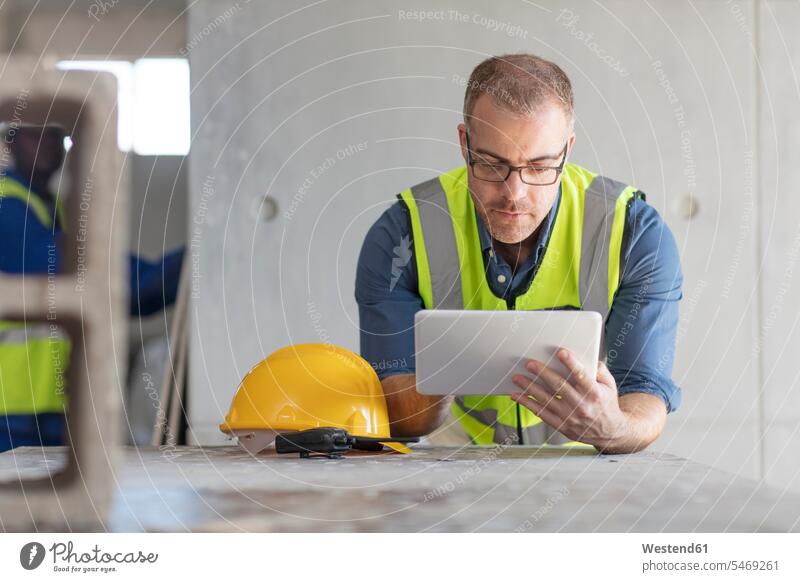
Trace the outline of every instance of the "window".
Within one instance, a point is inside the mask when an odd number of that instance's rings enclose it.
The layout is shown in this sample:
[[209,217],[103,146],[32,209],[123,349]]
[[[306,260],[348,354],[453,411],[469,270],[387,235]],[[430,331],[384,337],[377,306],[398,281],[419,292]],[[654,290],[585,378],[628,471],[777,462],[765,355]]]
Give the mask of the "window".
[[146,155],[185,155],[189,152],[190,140],[190,85],[188,60],[178,58],[143,58],[135,61],[79,60],[58,62],[58,68],[65,70],[107,71],[115,74],[118,85],[118,146],[123,151]]

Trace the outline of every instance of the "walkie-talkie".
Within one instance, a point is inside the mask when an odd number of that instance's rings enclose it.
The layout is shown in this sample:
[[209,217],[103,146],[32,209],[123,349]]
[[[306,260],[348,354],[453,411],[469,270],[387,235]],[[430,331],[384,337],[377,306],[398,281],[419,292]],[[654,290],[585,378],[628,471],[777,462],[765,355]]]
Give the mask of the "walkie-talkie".
[[354,449],[370,451],[379,451],[383,449],[383,442],[389,441],[406,443],[419,442],[417,437],[370,437],[352,436],[344,429],[333,427],[321,427],[297,432],[280,433],[276,436],[275,445],[278,454],[299,453],[300,457],[307,458],[312,455],[333,458],[341,458],[344,452]]
[[313,454],[334,458],[341,458],[343,453],[353,448],[354,440],[345,429],[331,427],[323,427],[303,431],[278,434],[275,441],[276,450],[278,454],[299,453],[300,457],[306,458]]

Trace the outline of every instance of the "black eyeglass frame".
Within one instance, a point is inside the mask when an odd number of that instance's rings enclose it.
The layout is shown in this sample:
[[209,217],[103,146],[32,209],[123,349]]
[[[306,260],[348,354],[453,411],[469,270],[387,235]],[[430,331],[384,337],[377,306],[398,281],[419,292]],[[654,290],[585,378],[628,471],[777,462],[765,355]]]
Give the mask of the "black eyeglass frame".
[[[559,154],[561,161],[559,165],[555,167],[551,166],[534,166],[530,165],[514,166],[508,164],[502,163],[497,164],[473,160],[468,131],[466,134],[467,162],[475,178],[482,181],[497,183],[505,182],[511,174],[512,170],[518,172],[522,182],[528,185],[541,186],[545,186],[555,184],[563,171],[564,166],[566,162],[566,157],[569,141],[567,141]],[[532,183],[527,181],[523,178],[522,169],[534,168],[537,170],[556,170],[555,178],[551,181],[546,183]],[[474,165],[479,164],[486,166],[492,166],[496,168],[503,167],[507,169],[504,179],[492,180],[475,176],[474,171]]]

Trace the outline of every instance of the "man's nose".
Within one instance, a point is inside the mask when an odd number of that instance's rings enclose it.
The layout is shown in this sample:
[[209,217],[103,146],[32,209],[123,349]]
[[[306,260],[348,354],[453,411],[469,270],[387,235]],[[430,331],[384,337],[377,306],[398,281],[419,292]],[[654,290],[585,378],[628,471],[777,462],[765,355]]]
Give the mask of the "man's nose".
[[511,202],[516,203],[522,200],[527,196],[529,186],[522,181],[519,172],[513,170],[503,185],[504,197]]

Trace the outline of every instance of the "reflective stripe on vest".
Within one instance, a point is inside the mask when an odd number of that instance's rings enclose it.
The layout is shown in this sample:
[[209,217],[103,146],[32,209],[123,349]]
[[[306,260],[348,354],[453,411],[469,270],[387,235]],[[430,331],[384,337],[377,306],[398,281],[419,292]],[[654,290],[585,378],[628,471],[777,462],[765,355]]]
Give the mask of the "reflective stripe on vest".
[[[37,195],[18,181],[8,176],[5,176],[0,179],[0,198],[5,197],[16,198],[25,203],[28,209],[32,211],[40,223],[49,229],[53,229],[53,217],[47,204]],[[60,229],[65,230],[65,211],[62,203],[57,198],[55,206]]]
[[66,405],[65,388],[65,380],[70,354],[70,343],[64,332],[56,326],[46,323],[25,324],[5,321],[0,323],[0,415],[31,414],[49,413],[53,412],[64,413]]
[[[0,321],[0,415],[35,414],[58,412],[64,414],[66,406],[65,380],[70,354],[70,341],[59,327],[46,323],[25,324],[18,322]],[[7,176],[0,179],[0,197],[16,198],[22,201],[44,227],[49,229],[53,228],[53,217],[47,204],[17,180]],[[65,223],[63,206],[57,200],[55,208],[62,231]]]
[[[605,323],[621,278],[621,247],[627,203],[637,194],[636,189],[590,172],[574,164],[566,164],[562,177],[560,202],[543,258],[527,292],[516,298],[516,308],[524,310],[568,307],[599,312]],[[400,196],[408,208],[411,220],[420,294],[427,309],[507,309],[506,302],[492,293],[487,281],[473,203],[467,188],[467,169],[461,167],[402,192]],[[517,425],[522,431],[525,444],[562,443],[567,439],[545,424],[526,407],[519,406],[507,396],[456,396],[452,409],[474,442],[481,444],[518,442]],[[604,337],[600,356],[605,357]]]

